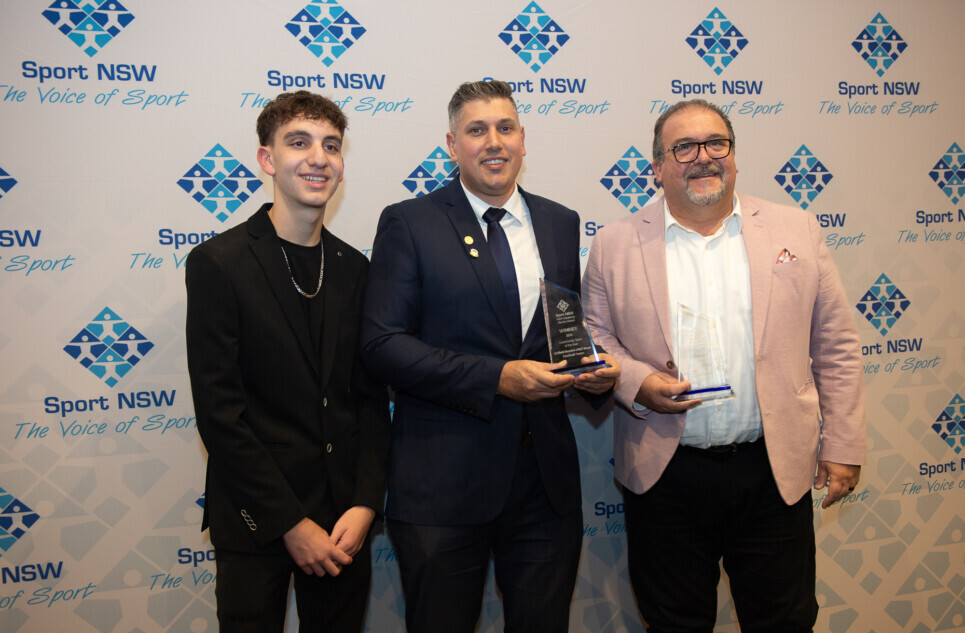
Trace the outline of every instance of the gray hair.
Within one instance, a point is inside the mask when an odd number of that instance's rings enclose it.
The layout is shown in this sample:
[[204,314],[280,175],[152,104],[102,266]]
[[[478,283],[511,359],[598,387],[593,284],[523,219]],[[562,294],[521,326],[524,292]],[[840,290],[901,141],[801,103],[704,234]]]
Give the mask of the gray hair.
[[678,112],[692,108],[700,108],[714,112],[719,115],[725,124],[731,141],[732,151],[736,144],[736,140],[732,124],[726,113],[718,106],[703,99],[682,100],[670,106],[662,112],[655,124],[652,152],[654,164],[662,164],[666,149],[662,145],[662,130],[669,117]]

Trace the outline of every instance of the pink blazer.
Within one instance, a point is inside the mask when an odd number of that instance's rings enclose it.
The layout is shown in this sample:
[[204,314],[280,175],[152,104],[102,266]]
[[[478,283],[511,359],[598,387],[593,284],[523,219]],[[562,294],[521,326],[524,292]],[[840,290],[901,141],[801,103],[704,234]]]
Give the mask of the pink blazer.
[[[789,505],[799,500],[813,485],[817,460],[856,465],[864,464],[865,434],[863,373],[859,340],[849,302],[814,215],[741,194],[742,232],[748,258],[752,300],[756,385],[768,455],[781,496]],[[638,495],[655,484],[677,448],[686,416],[633,409],[632,404],[643,379],[655,371],[671,372],[672,349],[665,241],[664,201],[661,196],[636,213],[604,227],[593,241],[582,285],[584,309],[595,342],[614,356],[622,367],[614,416],[614,455],[616,479]],[[784,247],[798,259],[777,265],[776,260]]]

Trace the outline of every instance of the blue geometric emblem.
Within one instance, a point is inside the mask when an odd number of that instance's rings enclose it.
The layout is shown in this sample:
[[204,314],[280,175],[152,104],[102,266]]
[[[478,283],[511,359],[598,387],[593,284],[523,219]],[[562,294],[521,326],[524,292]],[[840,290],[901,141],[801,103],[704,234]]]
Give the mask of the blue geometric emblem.
[[875,282],[856,305],[857,310],[863,315],[883,337],[904,314],[911,302],[885,274],[881,274]]
[[87,54],[91,58],[133,21],[134,15],[115,0],[56,0],[42,14],[45,18]]
[[0,199],[5,194],[10,191],[17,182],[11,175],[7,173],[4,169],[0,168]]
[[0,487],[0,556],[11,548],[37,521],[41,517],[25,504]]
[[205,508],[205,501],[206,494],[207,493],[203,494],[197,499],[195,501],[196,504],[203,509]]
[[956,394],[938,417],[932,427],[935,432],[959,455],[965,448],[965,399],[960,395]]
[[112,388],[155,346],[128,323],[124,321],[107,306],[65,346],[63,350]]
[[880,77],[885,73],[904,51],[908,45],[898,33],[879,12],[871,21],[858,35],[852,43],[853,47],[876,73]]
[[685,41],[718,76],[727,68],[748,44],[748,40],[740,31],[718,8],[714,8]]
[[632,145],[617,162],[612,166],[601,180],[601,184],[633,214],[644,206],[657,192],[660,187],[656,180],[652,164]]
[[458,177],[459,172],[457,164],[441,146],[437,146],[418,167],[413,170],[407,178],[403,181],[403,185],[418,198],[450,183],[454,178]]
[[508,24],[499,34],[499,38],[522,60],[535,72],[539,71],[560,49],[570,38],[554,20],[535,2],[530,2],[517,17]]
[[366,32],[365,28],[335,0],[312,0],[286,24],[286,28],[303,45],[325,65],[330,66]]
[[948,198],[956,205],[965,195],[965,154],[957,143],[953,143],[947,151],[928,174]]
[[806,209],[823,190],[834,177],[826,168],[811,152],[806,146],[802,145],[775,176],[776,182],[800,205],[802,209]]
[[216,144],[206,155],[178,180],[177,184],[219,220],[223,222],[255,192],[262,184],[255,174],[233,156],[220,144]]

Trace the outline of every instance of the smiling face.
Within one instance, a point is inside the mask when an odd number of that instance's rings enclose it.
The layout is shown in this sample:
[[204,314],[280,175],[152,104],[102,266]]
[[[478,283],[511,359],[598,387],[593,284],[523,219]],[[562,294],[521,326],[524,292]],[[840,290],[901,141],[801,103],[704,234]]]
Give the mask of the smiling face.
[[475,99],[463,104],[451,130],[447,135],[447,143],[450,154],[459,166],[461,181],[469,191],[492,206],[501,207],[512,194],[526,152],[524,144],[525,130],[520,126],[516,110],[511,101],[504,98],[494,98],[489,100]]
[[[718,205],[730,207],[735,187],[737,170],[733,149],[727,157],[719,159],[710,158],[702,146],[695,161],[688,163],[678,163],[671,152],[662,154],[662,160],[654,164],[654,171],[658,181],[663,186],[668,204],[672,212],[676,209],[693,209]],[[712,139],[730,139],[727,126],[718,114],[711,110],[699,107],[690,107],[676,112],[667,119],[662,130],[662,149],[666,150],[681,143],[690,142],[700,143]]]
[[274,134],[270,145],[260,147],[257,154],[258,161],[262,169],[274,179],[274,204],[294,213],[306,210],[324,210],[343,178],[342,135],[332,123],[323,119],[318,120],[296,117],[278,127]]

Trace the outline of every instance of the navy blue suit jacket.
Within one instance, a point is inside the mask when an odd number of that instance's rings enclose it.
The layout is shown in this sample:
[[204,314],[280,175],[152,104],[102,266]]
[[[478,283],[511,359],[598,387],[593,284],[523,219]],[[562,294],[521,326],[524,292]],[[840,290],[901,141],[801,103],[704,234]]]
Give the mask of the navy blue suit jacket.
[[[374,243],[361,334],[363,360],[372,375],[390,385],[396,394],[390,455],[387,517],[407,522],[434,525],[464,525],[488,522],[502,509],[510,490],[525,418],[532,437],[541,476],[552,507],[561,514],[577,510],[581,505],[579,470],[575,440],[561,396],[526,405],[495,395],[503,364],[518,359],[549,361],[543,312],[540,305],[522,342],[514,342],[510,334],[516,314],[510,312],[498,271],[483,231],[457,179],[450,184],[428,195],[389,206],[382,213]],[[573,210],[520,190],[529,208],[545,278],[578,293],[580,288],[579,217]]]

